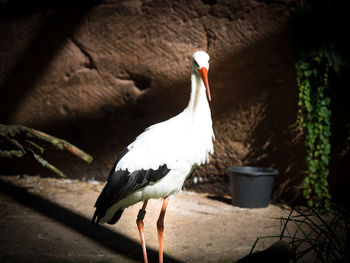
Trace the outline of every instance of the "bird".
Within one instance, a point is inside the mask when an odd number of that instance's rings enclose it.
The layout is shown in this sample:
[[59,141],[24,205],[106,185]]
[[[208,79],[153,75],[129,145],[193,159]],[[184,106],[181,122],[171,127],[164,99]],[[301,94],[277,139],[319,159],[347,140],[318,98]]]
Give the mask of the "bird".
[[184,182],[192,173],[196,167],[209,162],[210,157],[214,152],[213,142],[215,138],[213,130],[210,106],[211,96],[208,79],[209,61],[209,55],[204,51],[200,50],[195,52],[192,56],[191,87],[190,97],[187,107],[177,115],[165,121],[150,126],[120,153],[110,173],[106,183],[95,204],[95,211],[92,218],[92,224],[97,225],[101,223],[116,224],[121,217],[125,208],[143,201],[142,207],[139,211],[136,221],[141,243],[144,262],[148,263],[144,231],[144,225],[143,220],[145,216],[148,199],[162,199],[162,205],[157,224],[159,248],[159,262],[163,263],[163,243],[164,221],[165,214],[170,197],[181,191]]

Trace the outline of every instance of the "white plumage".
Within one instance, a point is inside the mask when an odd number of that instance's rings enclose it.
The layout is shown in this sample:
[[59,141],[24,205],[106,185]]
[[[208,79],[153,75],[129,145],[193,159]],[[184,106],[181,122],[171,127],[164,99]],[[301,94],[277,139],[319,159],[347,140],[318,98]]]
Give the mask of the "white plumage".
[[[136,140],[127,147],[129,151],[117,164],[116,169],[127,169],[131,172],[135,170],[144,169],[152,169],[156,170],[160,165],[165,164],[170,168],[176,168],[178,161],[187,161],[191,165],[200,165],[209,162],[209,153],[213,154],[213,146],[212,139],[215,137],[212,129],[212,123],[211,114],[208,101],[205,94],[206,89],[198,71],[198,66],[195,64],[192,69],[191,80],[191,92],[189,104],[180,114],[165,121],[151,126],[136,138]],[[200,67],[209,67],[208,61],[209,57],[206,52],[200,51],[193,54],[193,60],[198,60]]]
[[210,93],[207,76],[207,71],[209,67],[209,55],[203,51],[197,51],[192,57],[191,90],[190,100],[187,107],[179,114],[166,121],[150,126],[127,147],[118,159],[104,189],[96,203],[96,211],[93,219],[93,223],[115,223],[119,218],[123,210],[129,206],[141,201],[146,201],[151,198],[165,198],[180,191],[184,182],[196,166],[209,162],[209,154],[214,153],[213,144],[214,135],[211,116],[207,95],[210,101]]

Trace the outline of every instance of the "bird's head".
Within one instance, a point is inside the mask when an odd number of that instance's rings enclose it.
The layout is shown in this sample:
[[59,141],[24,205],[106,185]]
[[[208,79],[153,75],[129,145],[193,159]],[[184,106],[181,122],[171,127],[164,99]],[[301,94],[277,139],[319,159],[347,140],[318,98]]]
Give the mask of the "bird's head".
[[209,62],[210,57],[209,56],[206,52],[202,51],[198,51],[193,54],[192,59],[192,71],[195,73],[200,75],[206,89],[208,100],[211,101],[211,96],[209,86],[208,78]]

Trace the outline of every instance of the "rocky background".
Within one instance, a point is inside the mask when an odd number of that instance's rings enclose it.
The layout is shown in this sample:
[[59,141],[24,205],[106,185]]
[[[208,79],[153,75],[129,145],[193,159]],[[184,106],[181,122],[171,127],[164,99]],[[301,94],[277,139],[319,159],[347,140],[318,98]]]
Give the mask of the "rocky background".
[[[0,123],[23,124],[65,139],[91,154],[96,159],[89,165],[66,153],[47,151],[48,158],[72,178],[79,178],[105,180],[119,152],[149,125],[166,119],[180,112],[186,106],[189,95],[191,65],[190,61],[192,53],[197,50],[205,50],[211,55],[209,77],[212,94],[212,114],[214,130],[216,135],[215,151],[210,164],[199,168],[185,186],[188,189],[224,194],[229,194],[227,167],[237,165],[254,165],[278,169],[281,173],[275,178],[274,199],[298,200],[302,184],[304,160],[303,143],[294,129],[298,95],[292,50],[290,46],[290,30],[288,22],[296,1],[221,0],[167,1],[144,0],[122,1],[111,0],[99,1],[42,1],[21,1],[1,0],[0,6]],[[37,167],[28,167],[21,163],[1,160],[1,167],[7,172],[24,172],[33,174],[42,171]]]

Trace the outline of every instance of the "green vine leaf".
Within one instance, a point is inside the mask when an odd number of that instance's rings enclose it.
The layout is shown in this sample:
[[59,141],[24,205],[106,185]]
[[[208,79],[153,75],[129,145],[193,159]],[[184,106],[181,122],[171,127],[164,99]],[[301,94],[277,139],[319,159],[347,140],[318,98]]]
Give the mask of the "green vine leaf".
[[305,137],[306,157],[307,168],[306,168],[303,194],[306,199],[309,206],[312,207],[325,208],[329,207],[331,197],[328,190],[328,181],[331,145],[329,139],[331,135],[330,129],[331,121],[330,98],[328,94],[328,86],[329,70],[336,65],[341,65],[336,55],[332,54],[331,50],[321,49],[302,55],[300,60],[296,62],[297,78],[297,82],[299,89],[299,94],[297,122],[299,129],[303,131]]

